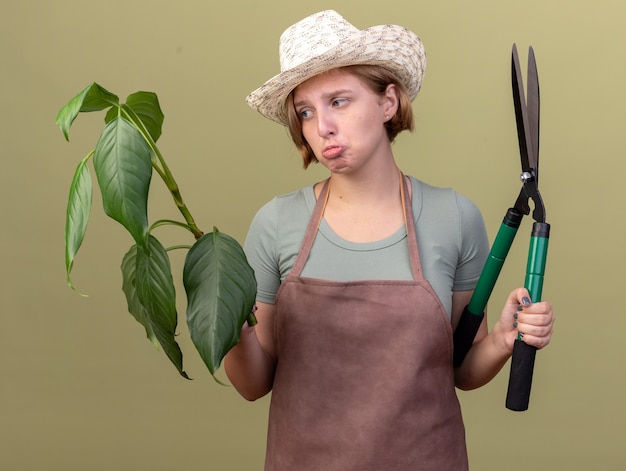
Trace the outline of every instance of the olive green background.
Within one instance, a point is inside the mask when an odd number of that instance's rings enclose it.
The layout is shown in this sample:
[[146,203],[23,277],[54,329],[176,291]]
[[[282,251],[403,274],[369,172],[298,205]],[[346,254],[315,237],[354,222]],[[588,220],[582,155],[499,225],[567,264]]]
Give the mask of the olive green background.
[[[494,381],[476,392],[459,392],[465,416],[471,465],[473,470],[617,470],[626,467],[624,346],[624,210],[626,66],[626,4],[619,0],[440,1],[434,0],[267,1],[0,0],[1,303],[0,314],[0,470],[258,470],[262,468],[268,400],[248,404],[230,387],[220,386],[210,377],[190,343],[184,318],[185,300],[180,277],[184,252],[171,253],[179,297],[179,339],[192,382],[180,378],[163,353],[152,348],[141,328],[125,310],[119,265],[132,240],[119,226],[104,216],[97,191],[86,240],[76,260],[73,279],[83,298],[65,286],[63,235],[67,193],[75,166],[94,146],[103,124],[103,114],[80,115],[66,143],[55,123],[56,112],[93,80],[123,98],[139,89],[158,93],[166,119],[160,146],[200,227],[209,232],[214,226],[243,242],[251,216],[267,199],[325,177],[320,167],[303,171],[284,129],[247,108],[244,96],[278,71],[277,38],[288,25],[315,11],[333,7],[358,27],[397,22],[417,32],[425,43],[429,64],[423,88],[415,103],[417,132],[400,136],[394,148],[402,170],[435,185],[452,186],[474,200],[483,211],[491,239],[519,190],[518,152],[510,87],[510,48],[517,41],[524,64],[528,43],[536,50],[542,95],[541,187],[552,232],[543,298],[553,302],[558,320],[552,345],[538,354],[530,410],[519,414],[504,409],[508,365]],[[527,218],[521,228],[490,303],[492,324],[507,292],[523,283],[531,223]],[[155,176],[150,202],[151,219],[178,217],[171,200]],[[157,234],[166,244],[191,243],[189,234],[179,229],[162,228]]]

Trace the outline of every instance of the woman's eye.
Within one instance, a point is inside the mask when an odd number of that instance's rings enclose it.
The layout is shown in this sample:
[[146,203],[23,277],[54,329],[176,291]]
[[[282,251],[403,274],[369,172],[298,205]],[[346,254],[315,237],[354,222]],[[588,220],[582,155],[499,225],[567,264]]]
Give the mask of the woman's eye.
[[345,104],[348,100],[344,98],[339,98],[341,99],[334,99],[332,103],[333,106],[335,107],[339,107]]
[[306,119],[310,117],[311,115],[311,110],[305,109],[299,111],[300,116],[302,119]]

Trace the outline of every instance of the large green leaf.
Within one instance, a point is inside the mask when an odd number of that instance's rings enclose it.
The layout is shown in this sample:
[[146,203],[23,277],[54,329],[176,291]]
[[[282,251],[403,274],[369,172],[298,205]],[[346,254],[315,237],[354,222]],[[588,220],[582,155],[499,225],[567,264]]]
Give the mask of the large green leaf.
[[150,235],[147,239],[147,250],[138,249],[136,253],[136,262],[135,285],[138,300],[145,309],[149,323],[155,336],[169,358],[183,377],[189,379],[183,368],[183,357],[182,352],[175,339],[177,323],[175,292],[169,259],[166,251],[157,239]]
[[249,265],[242,249],[235,239],[214,229],[212,233],[206,234],[195,243],[188,253],[184,264],[183,279],[188,299],[187,320],[191,337],[194,344],[213,377],[227,352],[239,342],[241,327],[252,311],[256,296],[256,283],[253,270]]
[[115,95],[94,82],[73,98],[60,110],[57,116],[56,122],[63,132],[66,140],[69,140],[69,131],[72,124],[80,112],[86,112],[99,111],[112,106],[117,106],[119,103],[119,98]]
[[151,92],[145,92],[141,91],[132,94],[127,97],[126,103],[139,117],[149,132],[152,139],[156,142],[161,135],[164,116],[159,104],[158,98],[156,94]]
[[75,172],[70,188],[68,203],[66,213],[65,240],[65,256],[67,280],[68,285],[73,289],[75,289],[70,276],[76,254],[83,242],[89,219],[92,202],[92,182],[87,163],[91,153],[87,157],[80,162]]
[[130,233],[138,245],[144,249],[148,228],[147,207],[148,193],[152,174],[151,157],[151,151],[144,139],[134,126],[123,118],[117,117],[106,125],[96,146],[94,160],[94,166],[102,195],[105,213],[123,225]]
[[[130,110],[130,120],[134,122],[137,118],[142,124],[155,143],[161,135],[164,118],[156,93],[150,92],[145,92],[141,91],[129,95],[125,104]],[[118,116],[118,110],[111,107],[105,118],[105,122],[109,122]]]
[[145,328],[147,337],[157,348],[159,344],[149,319],[149,314],[143,305],[139,300],[135,286],[137,258],[138,247],[134,244],[124,256],[122,262],[121,267],[123,278],[122,289],[127,300],[128,310],[139,323]]

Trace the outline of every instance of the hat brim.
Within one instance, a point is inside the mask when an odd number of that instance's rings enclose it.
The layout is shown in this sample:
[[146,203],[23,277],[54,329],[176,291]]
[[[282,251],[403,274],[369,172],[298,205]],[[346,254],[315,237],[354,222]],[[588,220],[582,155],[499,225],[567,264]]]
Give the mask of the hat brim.
[[287,125],[286,100],[289,95],[297,86],[310,78],[332,69],[353,65],[378,65],[390,70],[405,87],[411,100],[416,97],[421,85],[426,63],[425,53],[420,39],[413,33],[405,28],[395,25],[379,25],[360,31],[349,39],[321,54],[273,77],[247,96],[246,100],[249,105],[267,118],[284,125]]

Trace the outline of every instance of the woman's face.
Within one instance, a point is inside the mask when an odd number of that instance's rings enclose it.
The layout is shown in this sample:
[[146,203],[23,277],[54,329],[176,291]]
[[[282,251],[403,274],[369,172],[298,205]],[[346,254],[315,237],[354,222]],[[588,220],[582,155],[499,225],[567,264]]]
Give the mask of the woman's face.
[[389,85],[384,96],[380,96],[371,91],[358,77],[342,69],[335,69],[305,81],[294,90],[294,108],[301,120],[303,135],[320,163],[333,172],[345,173],[361,168],[378,156],[384,155],[389,156],[391,152],[390,143],[383,123],[397,111],[397,100],[395,86]]

